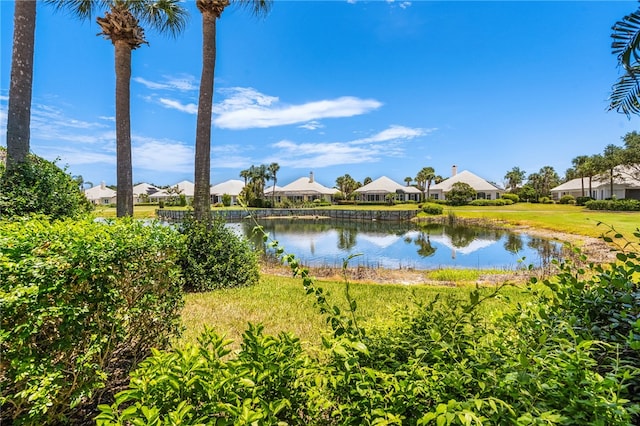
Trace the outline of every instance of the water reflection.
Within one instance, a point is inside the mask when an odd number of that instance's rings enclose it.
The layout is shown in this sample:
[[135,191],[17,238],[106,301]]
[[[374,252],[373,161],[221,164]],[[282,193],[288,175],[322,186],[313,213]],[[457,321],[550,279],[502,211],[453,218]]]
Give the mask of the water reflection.
[[[306,264],[316,266],[340,266],[343,259],[353,254],[363,254],[351,262],[361,265],[390,268],[404,268],[429,269],[443,267],[515,269],[518,265],[518,260],[524,258],[527,265],[546,266],[555,258],[560,258],[562,247],[559,243],[523,234],[516,234],[508,231],[474,226],[429,224],[420,227],[411,223],[369,222],[345,222],[326,220],[303,220],[277,219],[260,221],[263,228],[289,252],[294,254]],[[253,224],[247,221],[230,225],[249,238],[257,248],[265,251],[266,247],[261,237],[252,234]]]

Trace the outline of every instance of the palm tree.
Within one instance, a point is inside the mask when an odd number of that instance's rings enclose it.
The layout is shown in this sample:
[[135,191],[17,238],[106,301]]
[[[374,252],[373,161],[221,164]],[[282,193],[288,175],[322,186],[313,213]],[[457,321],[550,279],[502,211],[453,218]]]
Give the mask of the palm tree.
[[275,207],[275,195],[277,179],[277,172],[278,172],[280,168],[279,164],[274,162],[270,164],[267,168],[268,173],[270,178],[273,182],[272,201],[272,207]]
[[159,32],[175,36],[184,28],[186,21],[186,12],[181,6],[179,0],[111,0],[110,5],[110,12],[105,12],[104,16],[96,19],[102,31],[100,35],[111,41],[115,50],[116,90],[116,145],[117,167],[117,217],[133,215],[133,189],[131,150],[130,105],[131,52],[144,44],[149,44],[146,40],[143,27],[139,24],[140,20]]
[[576,173],[581,179],[581,194],[583,198],[585,195],[585,191],[584,178],[586,174],[586,166],[588,162],[589,157],[585,155],[581,155],[572,159],[572,164],[574,167]]
[[426,198],[429,199],[429,189],[431,184],[435,178],[435,170],[431,167],[423,167],[418,173],[415,179],[418,187],[422,192],[422,199],[424,202],[425,196],[424,192],[426,187]]
[[612,27],[613,32],[612,53],[617,56],[618,64],[623,68],[625,72],[613,86],[608,109],[624,113],[628,116],[640,113],[640,82],[638,79],[640,75],[640,8],[634,12],[626,16]]
[[511,192],[515,192],[517,190],[518,186],[522,184],[526,176],[526,172],[522,170],[518,167],[514,167],[509,171],[508,171],[504,177]]
[[[203,58],[198,106],[195,152],[195,177],[194,200],[194,214],[196,219],[201,219],[204,215],[208,215],[210,210],[210,197],[209,192],[210,178],[211,121],[213,98],[214,77],[216,56],[216,24],[225,8],[230,5],[230,0],[196,0],[196,5],[202,16],[203,51]],[[252,8],[254,15],[265,14],[270,10],[271,0],[235,0],[238,4]]]
[[30,149],[30,121],[32,90],[35,27],[36,23],[36,0],[32,1],[14,1],[14,28],[10,83],[6,130],[7,156],[7,165],[10,169],[13,164],[24,162]]
[[407,187],[410,186],[410,185],[413,180],[413,178],[411,177],[405,177],[404,180],[406,184]]
[[245,169],[240,171],[239,176],[243,178],[244,180],[244,185],[247,186],[248,180],[250,176],[250,171],[249,169]]

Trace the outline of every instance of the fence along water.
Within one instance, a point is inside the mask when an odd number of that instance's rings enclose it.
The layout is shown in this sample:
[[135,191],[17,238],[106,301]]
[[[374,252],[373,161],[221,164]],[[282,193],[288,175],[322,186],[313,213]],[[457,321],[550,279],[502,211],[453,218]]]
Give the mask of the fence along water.
[[[377,210],[336,210],[314,209],[257,209],[250,210],[250,214],[257,218],[275,217],[280,218],[326,218],[343,220],[364,221],[408,221],[414,218],[418,212],[417,210],[391,210],[387,211]],[[159,209],[155,211],[157,216],[160,220],[171,222],[178,221],[182,221],[190,212],[186,210],[173,210]],[[211,214],[220,216],[227,220],[241,220],[248,217],[249,213],[244,210],[213,210]]]

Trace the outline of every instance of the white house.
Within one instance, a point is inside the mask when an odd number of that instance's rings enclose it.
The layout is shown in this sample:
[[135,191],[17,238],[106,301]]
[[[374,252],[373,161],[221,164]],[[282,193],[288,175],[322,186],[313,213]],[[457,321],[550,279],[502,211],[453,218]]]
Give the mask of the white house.
[[455,164],[452,168],[452,176],[437,184],[431,186],[429,195],[435,199],[441,199],[446,200],[446,195],[455,183],[460,182],[466,183],[472,187],[476,192],[476,199],[499,199],[504,190],[476,175],[466,170],[458,173]]
[[85,190],[84,193],[88,200],[94,204],[99,205],[107,205],[116,203],[116,191],[110,188],[106,187],[105,182],[101,182],[101,184]]
[[[592,177],[590,186],[588,177],[574,179],[555,187],[550,190],[553,200],[559,200],[562,196],[569,195],[579,197],[583,196],[583,187],[584,189],[584,196],[589,196],[594,199],[601,200],[613,198],[622,199],[636,199],[640,200],[640,181],[631,170],[622,166],[614,167],[613,194],[611,191],[611,182],[609,178],[603,175]],[[591,186],[591,194],[589,189]]]
[[334,189],[326,187],[315,181],[313,172],[312,171],[308,177],[302,177],[282,187],[279,191],[276,189],[276,196],[285,197],[294,202],[298,202],[313,201],[317,199],[323,200],[331,202],[333,196],[337,191]]
[[231,205],[237,205],[237,198],[245,186],[244,181],[233,179],[214,185],[210,188],[211,200],[212,204],[222,203],[222,197],[226,194],[231,196]]
[[412,186],[405,186],[400,184],[385,176],[383,176],[355,190],[358,195],[358,200],[366,202],[385,202],[388,195],[392,193],[397,201],[419,201],[421,194],[420,190]]
[[152,199],[153,195],[159,192],[160,189],[150,184],[146,183],[141,183],[134,186],[133,189],[134,204],[140,203],[153,202]]

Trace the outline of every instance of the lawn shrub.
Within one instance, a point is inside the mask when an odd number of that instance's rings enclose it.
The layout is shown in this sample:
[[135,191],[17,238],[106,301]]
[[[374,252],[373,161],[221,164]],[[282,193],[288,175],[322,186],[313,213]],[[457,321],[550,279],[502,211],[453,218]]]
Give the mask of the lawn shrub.
[[226,207],[228,207],[231,205],[232,199],[231,195],[225,193],[225,194],[222,195],[222,205]]
[[256,284],[259,278],[259,271],[258,256],[247,240],[235,233],[229,228],[225,226],[224,220],[216,216],[209,221],[196,221],[188,218],[183,224],[181,231],[186,238],[185,246],[180,261],[185,279],[185,290],[198,292],[207,291],[223,288],[230,288]]
[[76,181],[68,174],[54,163],[30,154],[23,163],[15,164],[12,168],[0,168],[0,218],[4,218],[34,214],[48,215],[51,219],[58,219],[70,217],[78,217],[92,210],[93,206],[81,191]]
[[580,206],[584,206],[587,202],[593,200],[593,198],[588,196],[579,196],[581,197],[576,197],[576,205]]
[[155,347],[166,347],[170,339],[179,335],[182,300],[180,270],[176,263],[180,235],[167,227],[143,224],[132,220],[100,223],[88,220],[48,222],[41,218],[0,223],[0,298],[2,305],[0,344],[1,353],[2,388],[1,392],[2,422],[31,425],[62,424],[91,416],[91,407],[102,398],[109,398],[127,377],[129,371]]
[[554,204],[554,201],[548,197],[546,196],[538,198],[540,199],[537,201],[542,204]]
[[502,200],[503,199],[510,200],[514,203],[518,203],[520,201],[520,197],[516,194],[509,193],[505,193],[501,195]]
[[589,201],[585,203],[585,207],[590,210],[598,210],[621,211],[640,211],[640,200],[628,199],[621,199],[619,200],[595,200]]
[[499,206],[512,205],[513,201],[509,199],[497,199],[493,200],[485,199],[477,199],[470,202],[469,205],[476,206]]
[[441,205],[429,202],[422,205],[422,211],[430,215],[441,215],[443,212],[443,206]]
[[561,197],[559,201],[559,204],[575,204],[575,197],[571,195],[565,195]]

